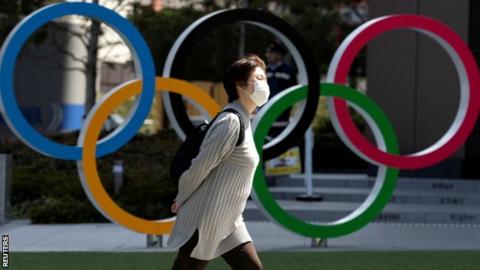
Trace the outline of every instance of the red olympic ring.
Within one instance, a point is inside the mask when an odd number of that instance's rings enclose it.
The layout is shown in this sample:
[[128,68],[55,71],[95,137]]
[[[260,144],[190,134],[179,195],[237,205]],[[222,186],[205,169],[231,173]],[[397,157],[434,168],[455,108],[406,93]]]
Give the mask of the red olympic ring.
[[347,37],[337,50],[328,70],[327,81],[340,84],[346,83],[349,70],[354,58],[367,43],[378,36],[388,31],[404,28],[415,30],[425,34],[437,41],[447,52],[452,59],[459,75],[461,94],[459,110],[451,127],[438,142],[426,149],[416,153],[404,156],[388,153],[379,149],[368,141],[360,132],[355,125],[349,113],[347,104],[344,100],[337,98],[331,98],[329,105],[332,117],[338,120],[335,128],[347,145],[355,152],[377,165],[384,165],[404,169],[415,169],[427,167],[437,163],[447,158],[455,152],[466,139],[474,127],[479,112],[480,102],[480,79],[478,67],[475,59],[469,48],[457,34],[447,26],[433,19],[423,16],[402,14],[382,17],[368,22],[358,28]]

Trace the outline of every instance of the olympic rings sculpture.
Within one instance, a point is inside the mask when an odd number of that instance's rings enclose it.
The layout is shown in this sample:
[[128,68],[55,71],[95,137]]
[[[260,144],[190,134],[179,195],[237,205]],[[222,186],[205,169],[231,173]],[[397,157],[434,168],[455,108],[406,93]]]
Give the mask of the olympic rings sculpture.
[[[327,75],[327,83],[320,84],[318,65],[314,62],[309,48],[299,34],[283,20],[267,12],[251,9],[222,10],[208,14],[194,22],[180,35],[170,51],[163,72],[163,77],[157,77],[149,48],[137,29],[128,21],[109,9],[90,3],[69,2],[49,5],[34,12],[22,20],[8,36],[0,51],[0,106],[2,115],[13,132],[28,146],[45,155],[55,158],[76,161],[80,180],[88,197],[97,209],[109,220],[136,232],[161,235],[170,233],[176,217],[157,220],[146,220],[131,214],[121,208],[111,199],[101,183],[96,166],[96,158],[112,153],[130,140],[141,126],[148,114],[156,91],[162,91],[165,108],[170,121],[178,136],[182,139],[193,127],[185,111],[182,95],[197,103],[212,117],[222,108],[211,97],[194,85],[173,77],[180,77],[187,53],[203,34],[220,25],[239,21],[253,24],[268,30],[284,42],[292,54],[299,71],[300,84],[275,95],[257,114],[253,122],[254,138],[261,160],[255,174],[252,197],[264,214],[280,226],[303,236],[328,238],[346,235],[362,228],[377,217],[389,201],[395,188],[399,169],[416,169],[431,166],[447,158],[457,150],[470,134],[477,119],[480,108],[480,75],[475,59],[468,47],[456,33],[444,24],[429,17],[407,14],[385,16],[368,21],[351,33],[338,48],[330,64]],[[76,147],[62,145],[47,139],[30,126],[21,113],[15,98],[12,81],[15,62],[21,48],[29,36],[37,29],[49,21],[62,16],[75,14],[86,16],[102,21],[113,28],[121,35],[132,50],[136,69],[142,79],[129,81],[110,91],[91,109],[80,132]],[[381,109],[365,95],[345,85],[350,66],[355,56],[368,42],[381,34],[396,29],[411,29],[425,34],[441,45],[452,59],[459,77],[461,96],[457,113],[453,123],[443,137],[432,146],[415,154],[404,156],[399,155],[397,139],[391,124]],[[361,206],[345,217],[329,223],[311,224],[298,219],[281,208],[270,193],[263,177],[262,161],[282,153],[294,144],[296,138],[303,135],[313,119],[320,95],[326,96],[333,126],[344,143],[361,158],[379,166],[377,177],[371,192]],[[97,143],[99,132],[111,111],[130,97],[140,95],[136,100],[132,110],[126,120],[119,128]],[[269,143],[263,144],[269,128],[279,115],[297,102],[302,102],[303,106],[285,131]],[[377,146],[371,145],[356,128],[347,110],[347,102],[364,118],[373,132]]]

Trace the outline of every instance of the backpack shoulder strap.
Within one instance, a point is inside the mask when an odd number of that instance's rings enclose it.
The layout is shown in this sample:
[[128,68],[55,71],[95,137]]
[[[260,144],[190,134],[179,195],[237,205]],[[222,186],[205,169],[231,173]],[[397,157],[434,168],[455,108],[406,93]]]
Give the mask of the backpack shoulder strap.
[[244,124],[243,119],[239,112],[236,110],[232,108],[228,108],[223,111],[235,113],[239,118],[240,124],[240,131],[239,136],[237,140],[236,146],[240,145],[243,142],[244,138]]

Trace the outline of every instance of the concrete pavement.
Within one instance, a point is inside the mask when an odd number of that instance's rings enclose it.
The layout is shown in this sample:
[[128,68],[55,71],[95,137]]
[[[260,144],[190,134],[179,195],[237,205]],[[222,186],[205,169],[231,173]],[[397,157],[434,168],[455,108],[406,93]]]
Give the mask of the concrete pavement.
[[[270,222],[256,221],[245,221],[258,251],[321,251],[344,250],[356,251],[363,250],[480,250],[480,225],[461,225],[382,223],[372,223],[352,234],[341,237],[328,239],[328,247],[311,247],[311,238],[299,236]],[[10,252],[24,251],[35,252],[60,251],[101,251],[124,252],[136,251],[147,252],[170,252],[174,250],[165,247],[151,248],[146,247],[147,239],[146,235],[134,232],[115,224],[109,223],[59,224],[30,224],[29,220],[14,220],[0,226],[1,234],[8,234],[10,238]],[[168,240],[168,234],[163,239],[163,244]]]

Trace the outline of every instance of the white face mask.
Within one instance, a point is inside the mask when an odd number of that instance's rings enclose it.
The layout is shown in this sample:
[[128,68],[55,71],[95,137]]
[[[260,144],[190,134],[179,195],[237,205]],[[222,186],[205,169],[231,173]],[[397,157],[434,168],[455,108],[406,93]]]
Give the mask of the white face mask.
[[270,93],[269,86],[266,80],[260,80],[254,79],[254,91],[253,93],[249,93],[243,90],[255,103],[259,107],[265,104],[268,100]]

